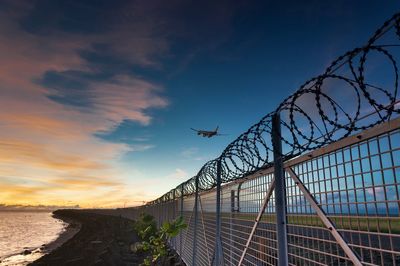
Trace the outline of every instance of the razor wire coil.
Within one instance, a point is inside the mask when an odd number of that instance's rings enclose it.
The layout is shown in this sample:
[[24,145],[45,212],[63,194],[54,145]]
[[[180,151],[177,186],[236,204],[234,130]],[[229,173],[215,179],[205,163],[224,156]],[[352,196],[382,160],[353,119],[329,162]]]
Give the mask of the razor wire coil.
[[[269,113],[228,145],[218,158],[206,162],[200,170],[197,175],[184,182],[157,199],[148,203],[150,205],[172,200],[177,197],[187,196],[196,192],[196,179],[199,191],[206,191],[216,187],[216,176],[218,159],[221,161],[221,173],[222,183],[234,181],[261,169],[271,166],[273,162],[273,150],[271,136],[273,115],[278,113],[282,116],[281,124],[282,130],[286,133],[280,137],[286,148],[284,155],[284,160],[321,147],[353,134],[389,120],[393,114],[400,114],[398,103],[398,68],[394,54],[390,52],[388,48],[400,47],[400,43],[394,44],[379,44],[378,41],[388,34],[394,33],[396,41],[400,42],[400,13],[398,13],[388,20],[374,33],[365,46],[351,50],[338,57],[325,69],[324,73],[308,80],[297,90],[283,101],[273,112]],[[384,88],[372,84],[369,80],[373,75],[367,70],[368,62],[373,53],[377,54],[389,64],[392,70],[392,85]],[[334,81],[345,85],[344,94],[349,91],[354,94],[352,110],[348,111],[338,101],[327,88]],[[363,108],[372,110],[377,114],[365,124],[360,122],[364,112]],[[314,108],[310,110],[305,109],[302,103],[303,99],[313,100],[309,105]],[[380,93],[380,97],[374,97],[374,92]]]

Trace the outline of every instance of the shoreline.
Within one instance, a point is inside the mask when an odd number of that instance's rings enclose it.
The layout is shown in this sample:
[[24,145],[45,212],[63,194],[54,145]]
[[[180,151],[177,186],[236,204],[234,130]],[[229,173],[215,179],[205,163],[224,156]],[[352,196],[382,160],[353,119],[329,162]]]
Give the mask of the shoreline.
[[60,247],[65,243],[71,239],[79,232],[81,228],[81,224],[77,221],[67,217],[61,215],[57,215],[54,211],[53,214],[53,218],[60,220],[66,224],[67,224],[63,232],[60,233],[57,238],[53,241],[43,245],[40,249],[44,254],[45,255],[50,253],[54,250]]
[[[138,237],[133,228],[133,221],[122,217],[92,213],[90,210],[59,210],[54,213],[57,218],[67,222],[80,223],[80,230],[72,236],[71,230],[61,236],[55,241],[43,248],[49,250],[55,248],[45,255],[34,261],[29,264],[30,266],[49,265],[56,265],[58,266],[67,265],[139,265],[143,260],[143,254],[136,254],[131,251],[131,245],[138,241]],[[68,238],[67,242],[61,243]]]
[[72,219],[68,219],[67,217],[58,216],[52,212],[52,217],[63,222],[64,227],[55,239],[49,242],[36,247],[26,248],[21,252],[11,254],[5,257],[1,258],[0,265],[28,265],[34,262],[44,256],[50,253],[61,246],[76,235],[79,231],[81,226],[80,223]]

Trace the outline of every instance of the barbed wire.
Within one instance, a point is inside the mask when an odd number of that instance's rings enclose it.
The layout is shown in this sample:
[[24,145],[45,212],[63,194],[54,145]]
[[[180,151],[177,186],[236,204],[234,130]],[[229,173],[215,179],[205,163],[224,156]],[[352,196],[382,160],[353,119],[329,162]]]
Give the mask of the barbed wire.
[[[169,201],[178,197],[190,195],[196,192],[196,179],[198,183],[198,191],[208,191],[216,186],[217,162],[221,161],[221,174],[222,184],[239,179],[264,168],[270,167],[273,163],[273,151],[271,135],[272,131],[272,117],[279,112],[281,123],[284,160],[291,158],[334,142],[362,130],[367,129],[389,120],[393,114],[400,114],[400,110],[398,106],[398,69],[394,54],[389,49],[400,47],[400,13],[398,13],[388,20],[374,33],[365,46],[351,50],[340,56],[330,64],[322,74],[307,81],[297,90],[283,101],[274,111],[268,114],[228,145],[219,157],[207,162],[195,176],[148,204],[156,204]],[[384,41],[387,37],[392,43],[379,44],[380,40]],[[381,71],[384,75],[384,79],[377,77]],[[374,116],[364,114],[373,111]],[[387,83],[383,87],[376,84]],[[391,84],[386,82],[391,78]],[[385,66],[391,70],[386,71]]]

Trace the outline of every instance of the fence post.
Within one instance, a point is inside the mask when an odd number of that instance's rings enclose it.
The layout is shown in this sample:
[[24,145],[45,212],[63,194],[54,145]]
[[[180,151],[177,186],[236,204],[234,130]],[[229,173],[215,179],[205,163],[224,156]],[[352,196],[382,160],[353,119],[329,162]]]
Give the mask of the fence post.
[[[183,184],[181,184],[181,195],[180,214],[183,218],[183,208],[184,204],[183,206],[184,193]],[[182,256],[182,250],[183,238],[183,234],[181,231],[180,236],[180,254],[178,255]]]
[[[172,220],[175,220],[176,218],[176,189],[174,189],[173,192],[173,199],[172,203],[173,201],[172,208]],[[175,250],[176,250],[176,237],[173,238],[171,243]]]
[[233,224],[235,220],[234,211],[235,213],[235,190],[231,190],[231,206],[230,217],[230,221],[229,225],[230,227],[229,242],[230,258],[229,260],[231,265],[233,265],[233,230],[234,228]]
[[173,197],[172,212],[172,220],[176,220],[177,216],[176,200],[176,196],[175,191],[174,189]]
[[216,236],[215,241],[216,239],[215,248],[215,265],[223,265],[222,254],[221,231],[221,181],[222,183],[221,177],[222,171],[221,160],[220,157],[217,161],[216,185]]
[[281,134],[281,124],[280,115],[278,112],[273,115],[272,120],[272,138],[274,161],[274,175],[276,184],[275,191],[275,199],[277,226],[278,255],[278,265],[283,266],[288,266],[288,254],[287,235],[286,194],[286,190],[285,175],[283,166]]
[[162,199],[161,199],[157,206],[157,215],[156,213],[158,220],[158,227],[160,227],[162,214],[162,207],[161,207],[163,203]]
[[198,208],[199,186],[198,188],[199,182],[199,178],[200,177],[196,176],[195,183],[195,203],[194,210],[194,225],[193,246],[192,265],[196,266],[196,262],[197,244],[197,234],[198,216]]

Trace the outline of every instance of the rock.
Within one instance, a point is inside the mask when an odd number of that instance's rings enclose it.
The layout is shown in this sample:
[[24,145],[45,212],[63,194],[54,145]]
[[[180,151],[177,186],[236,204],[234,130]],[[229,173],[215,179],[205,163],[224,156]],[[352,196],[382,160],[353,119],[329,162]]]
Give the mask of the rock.
[[24,255],[28,255],[32,253],[33,252],[29,250],[25,250],[21,253]]

